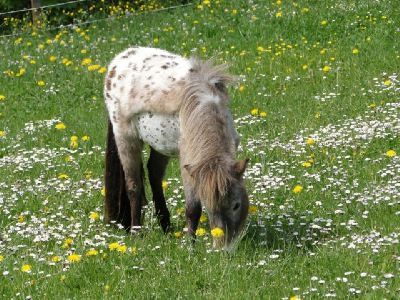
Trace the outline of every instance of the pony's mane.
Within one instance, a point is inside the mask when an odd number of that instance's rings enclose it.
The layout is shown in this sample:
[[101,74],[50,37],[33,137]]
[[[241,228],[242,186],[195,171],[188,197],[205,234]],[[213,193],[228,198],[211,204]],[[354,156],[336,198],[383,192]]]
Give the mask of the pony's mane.
[[[192,69],[187,83],[183,91],[181,108],[179,114],[181,125],[180,155],[198,196],[208,208],[214,208],[221,205],[228,186],[232,179],[231,170],[234,160],[235,145],[227,125],[226,116],[227,105],[229,99],[225,85],[235,79],[228,74],[226,65],[220,65],[214,66],[210,61],[192,60]],[[217,101],[209,100],[210,98],[219,100]]]

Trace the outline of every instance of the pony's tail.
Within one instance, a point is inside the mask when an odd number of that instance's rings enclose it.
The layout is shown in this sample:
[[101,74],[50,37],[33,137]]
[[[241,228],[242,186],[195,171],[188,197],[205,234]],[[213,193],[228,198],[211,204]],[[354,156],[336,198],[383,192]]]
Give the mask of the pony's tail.
[[105,222],[110,223],[114,221],[123,225],[125,229],[129,229],[131,223],[130,208],[129,200],[126,192],[125,181],[125,177],[121,162],[120,161],[111,122],[108,120],[108,127],[106,151],[105,166],[105,195],[104,218]]

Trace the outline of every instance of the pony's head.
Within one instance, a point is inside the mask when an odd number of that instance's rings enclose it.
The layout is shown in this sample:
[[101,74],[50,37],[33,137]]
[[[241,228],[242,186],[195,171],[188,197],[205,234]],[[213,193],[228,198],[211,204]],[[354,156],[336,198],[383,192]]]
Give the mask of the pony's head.
[[192,178],[199,183],[197,193],[207,212],[209,219],[214,248],[221,249],[230,250],[235,243],[234,242],[239,238],[244,226],[248,214],[249,202],[248,197],[243,179],[243,174],[249,159],[233,162],[235,163],[227,164],[219,160],[212,160],[198,168],[188,165],[184,166]]

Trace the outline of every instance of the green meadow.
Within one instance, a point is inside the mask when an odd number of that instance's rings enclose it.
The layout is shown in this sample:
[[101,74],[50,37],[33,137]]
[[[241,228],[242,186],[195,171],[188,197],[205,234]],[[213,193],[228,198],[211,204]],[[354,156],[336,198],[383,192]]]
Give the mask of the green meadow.
[[[397,1],[320,1],[206,0],[173,9],[157,11],[123,14],[124,1],[115,7],[112,18],[70,28],[34,29],[28,25],[21,34],[0,38],[0,299],[272,299],[399,299],[400,295],[400,16]],[[245,176],[251,205],[244,237],[233,254],[213,250],[207,215],[203,215],[195,246],[185,235],[184,198],[177,160],[171,161],[163,184],[173,225],[172,232],[165,236],[155,218],[151,201],[146,209],[145,222],[139,235],[129,236],[125,231],[103,223],[104,181],[104,158],[107,116],[102,94],[106,66],[117,53],[133,45],[161,48],[185,56],[194,56],[230,64],[230,72],[238,77],[238,82],[229,87],[232,111],[241,140],[237,158],[251,158]],[[147,199],[151,200],[151,191],[147,184]]]

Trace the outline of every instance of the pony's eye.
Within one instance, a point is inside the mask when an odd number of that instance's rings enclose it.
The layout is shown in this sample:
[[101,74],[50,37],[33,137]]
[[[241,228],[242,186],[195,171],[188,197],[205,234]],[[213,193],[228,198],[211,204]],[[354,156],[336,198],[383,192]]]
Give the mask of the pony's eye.
[[239,202],[238,202],[234,205],[233,209],[235,212],[238,208],[239,210],[240,204]]

